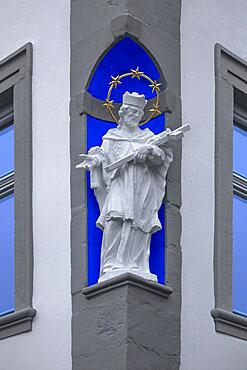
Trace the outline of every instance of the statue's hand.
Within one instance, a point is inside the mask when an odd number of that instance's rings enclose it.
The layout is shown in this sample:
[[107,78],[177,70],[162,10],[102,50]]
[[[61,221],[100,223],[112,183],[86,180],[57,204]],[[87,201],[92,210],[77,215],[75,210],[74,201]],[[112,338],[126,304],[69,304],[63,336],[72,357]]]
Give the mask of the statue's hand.
[[149,145],[144,144],[144,145],[137,149],[136,152],[134,160],[134,163],[141,163],[145,162],[145,161],[148,157],[150,155],[153,153],[153,148]]
[[80,157],[82,158],[83,162],[76,166],[78,168],[82,168],[89,171],[95,167],[99,166],[100,164],[100,163],[99,159],[95,156],[93,155],[81,154]]

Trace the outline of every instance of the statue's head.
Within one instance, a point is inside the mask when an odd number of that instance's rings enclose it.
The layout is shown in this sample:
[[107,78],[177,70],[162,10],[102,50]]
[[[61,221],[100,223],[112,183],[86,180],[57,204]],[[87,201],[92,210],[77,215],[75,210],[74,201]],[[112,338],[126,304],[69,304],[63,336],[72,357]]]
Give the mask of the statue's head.
[[126,92],[123,96],[123,103],[118,112],[120,119],[119,123],[125,123],[127,126],[132,127],[137,127],[140,122],[144,114],[144,107],[146,106],[147,102],[144,95],[139,95],[138,93],[134,92],[132,93]]

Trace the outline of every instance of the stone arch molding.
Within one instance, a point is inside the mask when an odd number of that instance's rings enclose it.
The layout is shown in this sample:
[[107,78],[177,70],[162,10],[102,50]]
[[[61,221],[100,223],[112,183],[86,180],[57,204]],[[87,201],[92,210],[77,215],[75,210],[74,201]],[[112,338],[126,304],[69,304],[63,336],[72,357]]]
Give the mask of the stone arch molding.
[[[105,40],[107,45],[104,50],[99,50],[99,54],[96,59],[93,69],[90,71],[86,81],[82,95],[82,104],[80,108],[80,114],[86,113],[84,114],[94,115],[96,118],[113,122],[115,121],[107,114],[105,109],[102,105],[103,101],[94,97],[87,91],[91,80],[100,62],[109,51],[122,39],[126,37],[130,38],[140,46],[142,47],[147,54],[153,61],[160,73],[160,79],[159,81],[163,87],[160,93],[160,107],[161,113],[171,113],[174,108],[176,96],[168,86],[168,80],[165,74],[165,69],[161,67],[156,58],[145,43],[145,37],[142,36],[142,24],[140,20],[128,14],[125,14],[113,19],[110,24],[110,28],[111,32],[107,40]],[[147,119],[148,109],[152,107],[155,99],[148,99],[148,103],[144,119]],[[120,107],[120,103],[116,103],[116,112]]]

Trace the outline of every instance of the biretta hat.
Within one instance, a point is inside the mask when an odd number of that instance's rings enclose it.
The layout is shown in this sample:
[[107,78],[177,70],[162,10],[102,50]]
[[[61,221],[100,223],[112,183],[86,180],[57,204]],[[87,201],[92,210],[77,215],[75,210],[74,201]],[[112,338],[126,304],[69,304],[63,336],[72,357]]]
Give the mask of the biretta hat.
[[147,100],[145,100],[145,96],[144,94],[140,95],[137,93],[136,92],[130,93],[127,91],[126,91],[123,96],[123,104],[130,105],[132,105],[138,107],[142,109],[146,106],[147,102]]

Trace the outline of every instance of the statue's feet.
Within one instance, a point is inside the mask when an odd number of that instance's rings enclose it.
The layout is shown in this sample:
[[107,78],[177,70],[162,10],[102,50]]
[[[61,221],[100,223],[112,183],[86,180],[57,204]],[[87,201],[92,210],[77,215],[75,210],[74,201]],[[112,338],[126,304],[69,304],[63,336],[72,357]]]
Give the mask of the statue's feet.
[[117,270],[116,266],[113,270],[103,273],[99,278],[98,283],[111,279],[115,277],[120,276],[124,274],[129,273],[139,276],[147,280],[149,280],[157,282],[157,277],[156,275],[151,273],[152,272],[144,272],[138,269],[124,268],[118,268]]

